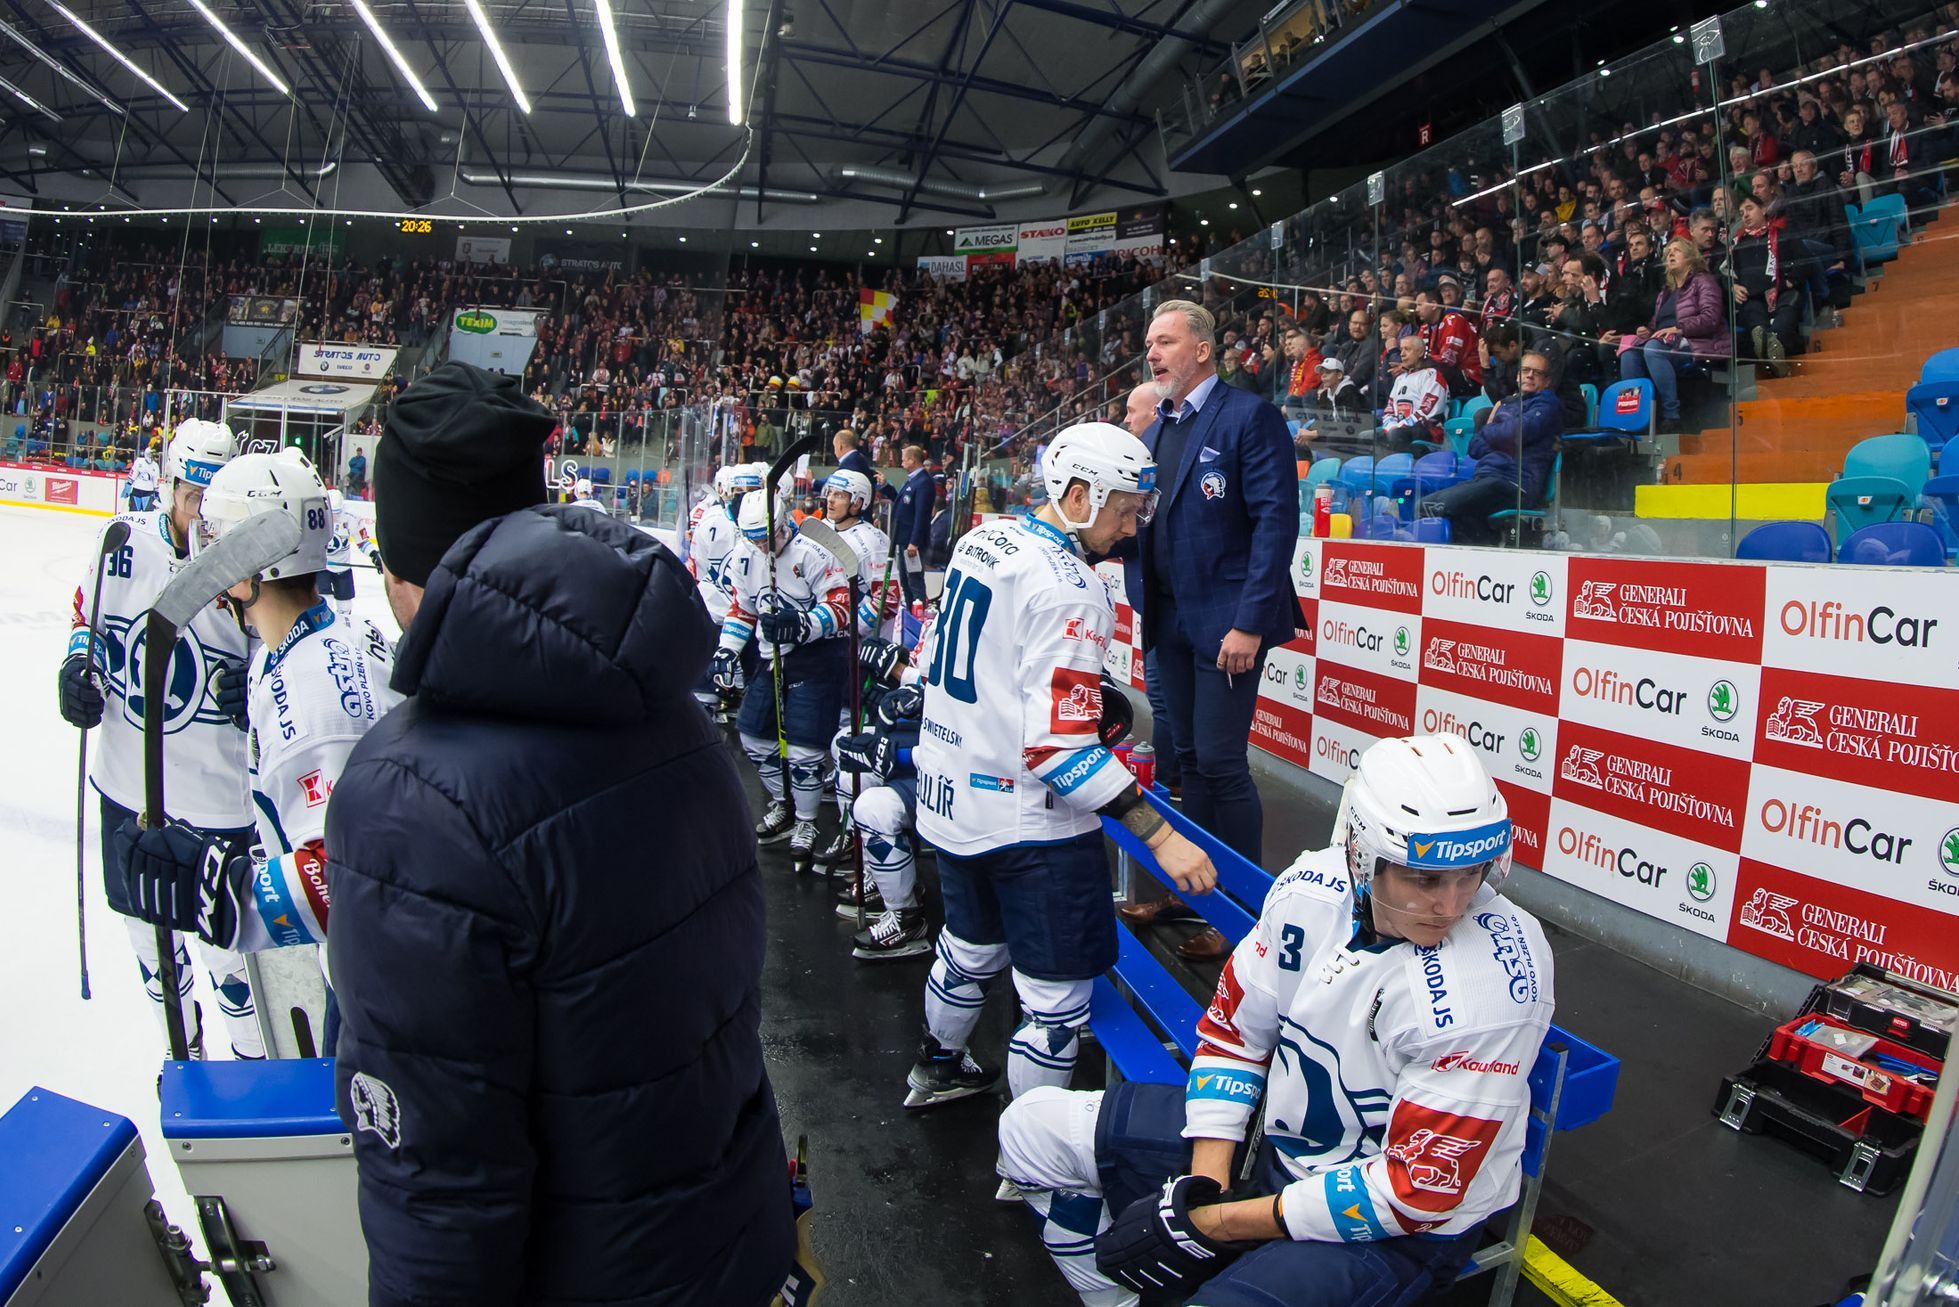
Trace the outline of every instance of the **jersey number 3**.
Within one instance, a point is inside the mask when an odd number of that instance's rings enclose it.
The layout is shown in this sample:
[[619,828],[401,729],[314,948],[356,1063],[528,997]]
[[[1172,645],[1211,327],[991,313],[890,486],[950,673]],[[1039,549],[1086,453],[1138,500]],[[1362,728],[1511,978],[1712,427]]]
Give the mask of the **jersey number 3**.
[[992,593],[988,586],[955,569],[949,573],[941,601],[930,665],[926,679],[928,685],[943,688],[953,699],[969,704],[976,703],[975,660],[982,629],[990,608]]

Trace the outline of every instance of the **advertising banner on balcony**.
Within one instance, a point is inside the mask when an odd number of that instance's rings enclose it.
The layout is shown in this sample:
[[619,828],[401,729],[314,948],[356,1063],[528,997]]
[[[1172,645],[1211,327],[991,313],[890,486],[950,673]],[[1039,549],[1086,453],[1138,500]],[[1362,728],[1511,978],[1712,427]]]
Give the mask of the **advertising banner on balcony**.
[[393,346],[302,343],[298,348],[295,370],[295,376],[308,379],[320,378],[351,379],[378,383],[385,378],[399,351]]
[[[1301,607],[1297,639],[1266,654],[1252,743],[1330,780],[1342,781],[1375,739],[1414,732],[1459,734],[1479,754],[1512,810],[1518,862],[1645,914],[1821,978],[1865,960],[1947,989],[1959,982],[1959,690],[1951,678],[1959,657],[1959,575],[1950,571],[1610,557],[1327,540],[1298,542],[1291,574]],[[1125,669],[1142,667],[1139,632]]]
[[940,280],[965,281],[969,262],[965,256],[943,256],[925,255],[918,257],[917,264],[919,269]]
[[450,335],[450,358],[509,375],[521,375],[537,343],[537,321],[541,314],[540,310],[474,307],[459,310],[452,319]]
[[1057,218],[1021,223],[1018,230],[1017,257],[1022,264],[1057,262],[1066,254],[1068,230],[1066,219]]
[[464,234],[457,238],[456,257],[458,262],[467,263],[505,265],[510,262],[511,238]]
[[1018,224],[1009,223],[956,229],[954,236],[954,253],[962,256],[1012,254],[1016,248],[1018,236]]

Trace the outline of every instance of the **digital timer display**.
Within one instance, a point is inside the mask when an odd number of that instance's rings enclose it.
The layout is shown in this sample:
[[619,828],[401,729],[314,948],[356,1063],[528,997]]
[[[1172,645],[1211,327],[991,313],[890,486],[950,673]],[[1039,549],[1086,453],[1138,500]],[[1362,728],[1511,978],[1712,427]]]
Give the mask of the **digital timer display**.
[[399,230],[405,234],[432,234],[433,230],[432,220],[426,219],[408,218],[399,221]]

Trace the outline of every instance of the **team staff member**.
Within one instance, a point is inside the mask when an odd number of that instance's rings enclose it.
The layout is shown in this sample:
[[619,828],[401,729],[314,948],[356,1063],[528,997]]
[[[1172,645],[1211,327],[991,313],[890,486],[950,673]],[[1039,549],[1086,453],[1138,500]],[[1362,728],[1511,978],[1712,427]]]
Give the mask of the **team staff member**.
[[901,462],[908,475],[899,495],[893,512],[891,537],[903,549],[904,557],[899,568],[904,599],[909,604],[927,599],[924,583],[925,553],[929,545],[930,529],[936,497],[936,486],[931,471],[926,467],[927,451],[923,446],[912,444],[902,449]]
[[1298,521],[1295,456],[1284,420],[1275,406],[1246,392],[1217,384],[1213,315],[1196,303],[1174,299],[1159,306],[1146,336],[1148,365],[1162,400],[1157,421],[1145,439],[1159,468],[1160,510],[1140,531],[1138,545],[1143,562],[1143,644],[1161,678],[1178,754],[1185,814],[1256,864],[1262,856],[1262,809],[1246,756],[1265,649],[1293,638],[1299,612],[1289,573]]

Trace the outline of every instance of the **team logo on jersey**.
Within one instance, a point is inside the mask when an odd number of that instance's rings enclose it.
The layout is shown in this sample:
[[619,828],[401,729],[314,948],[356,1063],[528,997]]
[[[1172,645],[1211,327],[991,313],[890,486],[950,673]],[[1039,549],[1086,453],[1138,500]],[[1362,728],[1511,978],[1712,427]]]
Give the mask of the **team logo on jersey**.
[[333,788],[332,782],[323,778],[321,772],[317,769],[299,777],[297,783],[303,794],[306,806],[310,808],[323,806],[327,803]]
[[1406,1101],[1395,1112],[1390,1122],[1388,1140],[1383,1150],[1393,1189],[1404,1205],[1431,1213],[1453,1210],[1469,1186],[1501,1127],[1498,1121],[1442,1112]]
[[1099,674],[1089,671],[1064,667],[1055,669],[1051,683],[1052,708],[1051,727],[1058,734],[1078,735],[1084,725],[1092,727],[1099,722],[1103,710]]
[[354,1111],[357,1129],[374,1133],[391,1149],[399,1149],[402,1139],[400,1106],[396,1094],[387,1083],[364,1072],[357,1072],[352,1076],[349,1087],[349,1097]]
[[1206,500],[1218,500],[1225,494],[1228,483],[1224,474],[1215,470],[1205,472],[1200,481],[1200,488]]
[[[177,733],[199,718],[199,710],[204,707],[209,670],[216,659],[191,630],[183,630],[165,668],[163,719],[165,733]],[[124,690],[126,719],[132,724],[141,727],[147,704],[148,688],[144,681],[147,628],[122,618],[104,618],[109,679]],[[214,707],[203,719],[212,723],[221,719]]]

